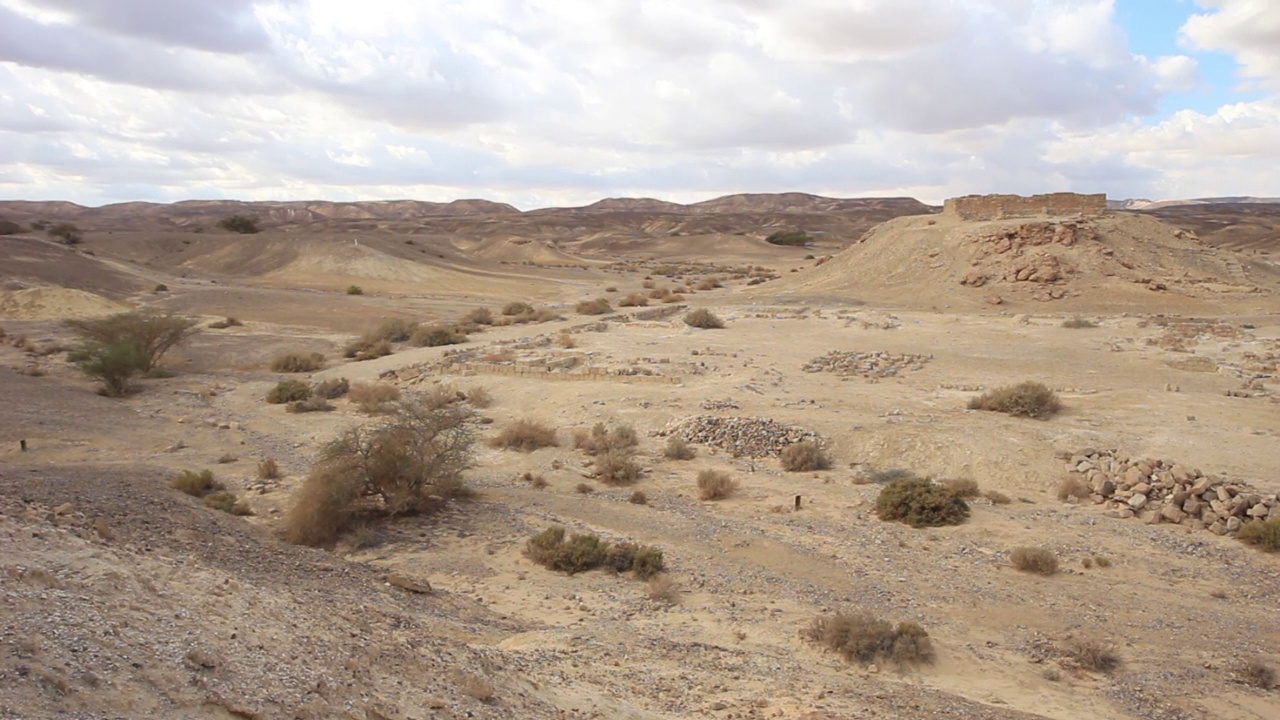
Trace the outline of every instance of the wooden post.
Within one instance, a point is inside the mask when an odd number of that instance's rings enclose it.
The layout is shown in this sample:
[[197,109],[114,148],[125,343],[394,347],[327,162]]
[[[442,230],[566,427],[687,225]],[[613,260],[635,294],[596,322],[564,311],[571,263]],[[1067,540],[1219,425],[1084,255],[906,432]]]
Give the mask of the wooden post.
[[26,452],[27,450],[27,442],[25,439],[21,439],[20,442],[20,448],[22,452]]
[[794,499],[794,508],[797,512],[801,509],[801,504],[802,500],[801,495],[796,495]]

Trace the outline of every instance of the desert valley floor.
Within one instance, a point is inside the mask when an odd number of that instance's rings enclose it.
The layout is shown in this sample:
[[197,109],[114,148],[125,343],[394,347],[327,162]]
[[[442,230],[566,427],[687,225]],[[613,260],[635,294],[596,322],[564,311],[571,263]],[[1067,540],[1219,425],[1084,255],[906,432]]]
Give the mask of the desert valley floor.
[[[1265,720],[1280,717],[1280,693],[1246,682],[1247,667],[1280,665],[1280,559],[1183,517],[1102,496],[1059,499],[1064,479],[1131,459],[1159,472],[1234,484],[1277,517],[1280,486],[1280,271],[1255,227],[1243,241],[1209,242],[1222,223],[1135,213],[968,221],[907,204],[830,207],[812,201],[800,208],[729,203],[701,214],[639,204],[575,213],[464,212],[410,219],[299,218],[265,207],[266,231],[244,236],[212,228],[233,207],[198,207],[202,224],[167,207],[84,219],[85,241],[69,248],[36,234],[0,238],[0,718],[697,718],[807,720],[954,718],[1127,718]],[[322,550],[284,543],[280,524],[323,446],[351,426],[378,421],[344,398],[329,412],[292,413],[263,399],[282,378],[390,384],[409,397],[443,388],[491,399],[475,410],[472,498],[450,501],[438,512],[374,523]],[[143,379],[130,397],[104,398],[65,356],[74,339],[62,321],[134,309],[168,310],[200,319],[201,331],[164,358],[171,377]],[[551,572],[525,557],[526,540],[552,525],[661,548],[670,584],[662,593],[624,574]],[[926,629],[937,659],[909,666],[850,662],[804,639],[813,617],[852,608]],[[884,479],[907,472],[935,479],[973,479],[981,489],[964,524],[922,530],[878,519],[874,507]],[[461,344],[426,348],[398,342],[392,355],[361,361],[343,357],[348,342],[389,319],[445,324],[483,307],[500,321],[513,301],[544,311],[535,321],[480,326]],[[636,429],[641,478],[626,486],[603,483],[572,436],[599,423]],[[1055,389],[1065,409],[1044,421],[967,408],[975,394],[1028,380]],[[241,517],[207,507],[169,485],[176,473],[208,469],[253,512]],[[832,462],[827,470],[787,473],[778,462],[779,434],[816,436]],[[484,442],[521,419],[556,427],[559,446],[518,453]],[[1016,571],[1009,553],[1022,546],[1050,548],[1062,567],[1051,576]],[[1084,640],[1112,648],[1121,663],[1109,673],[1082,667],[1067,650]],[[271,358],[288,351],[323,353],[321,370],[287,375],[270,370]],[[701,501],[694,479],[710,468],[739,482],[731,498]],[[811,247],[772,246],[763,236],[791,225],[819,230]],[[724,320],[722,329],[695,329],[682,319],[702,307]],[[6,214],[27,221],[62,211],[0,203]],[[670,435],[688,438],[696,458],[664,458]],[[610,311],[582,315],[578,303],[602,298]],[[259,478],[260,461],[279,463],[279,479]]]

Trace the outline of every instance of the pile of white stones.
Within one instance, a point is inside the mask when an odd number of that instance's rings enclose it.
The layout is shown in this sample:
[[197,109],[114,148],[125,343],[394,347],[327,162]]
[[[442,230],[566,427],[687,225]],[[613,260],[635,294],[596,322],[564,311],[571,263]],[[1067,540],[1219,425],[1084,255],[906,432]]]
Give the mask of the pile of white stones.
[[919,371],[932,359],[932,355],[902,354],[893,354],[882,351],[863,352],[851,351],[832,351],[828,354],[812,359],[801,368],[806,372],[830,372],[845,376],[854,375],[871,378],[893,377],[904,371]]
[[658,432],[659,435],[679,437],[687,442],[717,447],[730,451],[734,456],[757,457],[776,457],[789,445],[804,441],[820,442],[820,437],[813,432],[764,418],[728,417],[705,415],[672,420],[665,428]]
[[1114,452],[1088,448],[1075,453],[1062,453],[1058,456],[1065,461],[1067,471],[1084,479],[1089,489],[1089,500],[1107,507],[1107,515],[1119,518],[1141,517],[1153,524],[1164,522],[1204,528],[1218,535],[1234,535],[1245,522],[1280,518],[1280,498],[1275,494],[1265,494],[1244,483],[1231,481],[1219,476],[1206,475],[1198,469],[1166,460],[1138,459],[1121,456]]

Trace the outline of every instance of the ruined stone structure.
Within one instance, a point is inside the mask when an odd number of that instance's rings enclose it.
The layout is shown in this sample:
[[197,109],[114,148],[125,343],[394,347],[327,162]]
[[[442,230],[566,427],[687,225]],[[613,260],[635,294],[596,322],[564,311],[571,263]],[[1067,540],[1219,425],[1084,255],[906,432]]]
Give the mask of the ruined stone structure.
[[944,205],[944,213],[958,217],[963,220],[978,221],[1041,216],[1096,216],[1107,212],[1107,199],[1105,194],[1052,193],[1027,197],[1012,195],[973,195],[947,199]]

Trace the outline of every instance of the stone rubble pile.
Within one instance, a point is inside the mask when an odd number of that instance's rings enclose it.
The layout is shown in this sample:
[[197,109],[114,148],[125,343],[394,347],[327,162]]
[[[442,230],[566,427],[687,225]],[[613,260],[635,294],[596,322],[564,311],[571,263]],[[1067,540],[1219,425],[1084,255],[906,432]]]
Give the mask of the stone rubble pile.
[[725,449],[735,456],[758,457],[776,457],[789,445],[804,441],[820,441],[820,436],[813,432],[764,418],[734,417],[723,417],[706,415],[675,419],[657,433],[663,436],[676,436],[690,443],[701,444]]
[[1108,516],[1120,518],[1142,517],[1152,524],[1164,522],[1204,528],[1218,535],[1234,535],[1247,521],[1280,519],[1280,501],[1276,494],[1264,494],[1246,484],[1204,474],[1200,470],[1166,460],[1133,459],[1118,455],[1115,451],[1101,451],[1090,448],[1072,454],[1062,453],[1059,457],[1065,461],[1068,473],[1081,477],[1088,485],[1092,502],[1106,506]]
[[870,378],[893,377],[904,371],[919,371],[932,359],[932,355],[902,354],[893,354],[882,351],[865,352],[851,351],[832,351],[828,354],[812,359],[801,368],[806,372],[830,372],[845,376],[855,375]]

